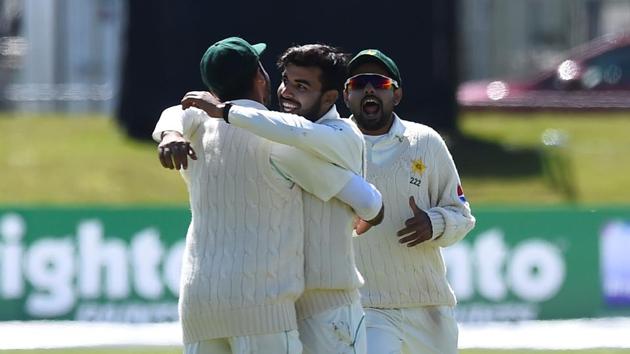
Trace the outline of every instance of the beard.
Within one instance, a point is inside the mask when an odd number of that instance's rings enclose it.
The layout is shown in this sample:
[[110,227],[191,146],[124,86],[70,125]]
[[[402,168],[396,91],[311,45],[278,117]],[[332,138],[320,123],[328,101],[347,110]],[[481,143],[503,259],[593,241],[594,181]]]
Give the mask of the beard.
[[351,107],[351,112],[358,127],[363,131],[376,131],[388,126],[391,122],[393,118],[393,109],[387,109],[380,100],[373,98],[378,101],[380,106],[378,112],[375,114],[369,114],[363,111],[365,97],[359,105],[353,109]]
[[309,108],[305,108],[301,106],[299,102],[293,100],[289,100],[285,99],[287,101],[292,103],[296,105],[300,105],[300,108],[294,111],[285,111],[282,106],[282,98],[279,97],[280,108],[282,112],[295,114],[303,117],[307,119],[312,122],[315,122],[320,119],[323,114],[322,109],[322,96],[320,96]]
[[352,113],[357,125],[361,130],[370,131],[378,130],[388,125],[390,120],[391,114],[387,115],[383,112],[376,118],[371,118],[369,119],[365,117],[362,112],[356,113],[358,114]]
[[322,114],[321,109],[322,97],[320,96],[314,104],[307,110],[301,113],[298,113],[307,119],[312,122],[315,122],[321,118]]

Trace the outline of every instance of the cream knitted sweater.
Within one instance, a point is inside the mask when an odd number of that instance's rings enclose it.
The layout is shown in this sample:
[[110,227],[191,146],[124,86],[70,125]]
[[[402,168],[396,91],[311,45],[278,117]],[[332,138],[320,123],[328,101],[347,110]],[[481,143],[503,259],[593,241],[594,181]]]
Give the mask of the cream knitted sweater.
[[[305,318],[329,309],[346,305],[359,298],[358,288],[362,286],[363,279],[356,266],[352,241],[354,211],[335,198],[325,202],[309,193],[303,192],[305,232],[305,292],[296,303],[298,318]],[[365,166],[364,159],[365,147],[362,134],[351,120],[341,119],[334,105],[315,124],[297,115],[268,111],[257,111],[239,108],[230,110],[230,122],[269,139],[297,147],[360,175],[364,175]]]
[[[358,267],[365,279],[365,285],[361,288],[362,302],[365,307],[389,308],[412,307],[430,305],[455,305],[456,301],[454,294],[447,281],[445,264],[440,249],[461,240],[474,226],[475,220],[465,199],[454,162],[442,138],[432,129],[424,125],[401,120],[396,116],[394,123],[388,134],[377,138],[366,139],[368,156],[367,179],[381,191],[386,208],[383,222],[363,235],[354,239]],[[410,248],[398,243],[396,232],[404,227],[405,220],[413,216],[409,203],[409,196],[413,196],[419,208],[428,212],[434,231],[433,239]]]
[[[201,111],[194,109],[182,111],[180,107],[173,107],[164,111],[153,135],[157,139],[162,131],[171,130],[180,131],[190,142],[199,159],[190,162],[187,170],[182,171],[189,190],[192,218],[186,237],[186,246],[183,259],[179,308],[185,344],[215,338],[275,333],[297,328],[295,302],[304,289],[303,222],[302,190],[279,174],[273,162],[275,158],[278,165],[288,165],[287,161],[313,167],[318,161],[309,162],[309,156],[298,157],[299,150],[275,144],[217,119],[210,118]],[[335,173],[329,175],[321,165],[318,169],[325,178],[332,176],[341,182],[314,188],[327,198],[335,194],[347,180]],[[263,105],[242,99],[233,103],[263,109]],[[288,160],[285,149],[295,150]],[[326,191],[327,186],[333,186],[337,190]],[[334,166],[320,161],[324,165]]]

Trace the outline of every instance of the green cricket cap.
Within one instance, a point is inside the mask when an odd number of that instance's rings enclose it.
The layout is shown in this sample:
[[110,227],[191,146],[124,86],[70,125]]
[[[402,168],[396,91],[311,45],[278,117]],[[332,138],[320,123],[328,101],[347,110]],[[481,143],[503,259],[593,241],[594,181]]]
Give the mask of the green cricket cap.
[[212,44],[206,51],[201,59],[200,66],[202,80],[209,90],[215,92],[220,93],[227,92],[236,87],[239,87],[246,80],[251,80],[258,69],[259,56],[263,53],[266,48],[266,43],[260,43],[252,45],[242,38],[236,37],[230,37]]
[[375,62],[380,64],[384,66],[391,76],[391,78],[397,81],[399,85],[402,85],[400,73],[398,68],[394,61],[389,57],[380,51],[376,49],[365,49],[360,52],[353,57],[348,64],[348,72],[351,73],[358,67],[362,64],[369,62]]

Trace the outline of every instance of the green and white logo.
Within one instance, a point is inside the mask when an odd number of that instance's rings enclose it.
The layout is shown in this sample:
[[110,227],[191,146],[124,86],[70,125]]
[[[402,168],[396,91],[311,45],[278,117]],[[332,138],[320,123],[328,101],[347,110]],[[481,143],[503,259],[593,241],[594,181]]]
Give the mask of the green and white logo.
[[564,257],[561,251],[555,244],[540,238],[528,238],[510,247],[505,241],[505,236],[501,229],[495,228],[479,233],[472,242],[466,239],[443,250],[447,265],[449,281],[460,303],[458,311],[462,313],[468,310],[464,303],[474,301],[478,303],[470,316],[480,316],[482,320],[505,319],[536,319],[538,314],[537,304],[553,298],[563,286],[566,274],[566,267]]
[[44,318],[69,317],[85,320],[113,320],[143,322],[177,319],[176,300],[179,289],[179,278],[184,241],[179,241],[167,249],[161,241],[159,230],[151,227],[139,230],[131,235],[128,241],[114,236],[107,236],[103,223],[97,219],[80,220],[76,226],[76,233],[71,235],[38,235],[25,239],[29,225],[19,214],[9,213],[0,216],[0,296],[3,300],[16,300],[23,299],[24,313],[28,318]]

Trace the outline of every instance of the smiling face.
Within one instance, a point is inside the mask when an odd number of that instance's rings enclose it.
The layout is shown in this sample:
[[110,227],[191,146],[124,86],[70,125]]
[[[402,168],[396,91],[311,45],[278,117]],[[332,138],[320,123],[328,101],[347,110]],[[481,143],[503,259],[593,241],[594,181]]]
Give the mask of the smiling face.
[[[358,126],[364,134],[371,135],[381,135],[388,132],[393,122],[393,111],[395,106],[398,105],[402,97],[402,88],[375,89],[369,82],[364,88],[358,89],[347,87],[344,91],[344,100],[347,106],[350,110]],[[381,65],[375,62],[367,62],[359,66],[350,73],[351,76],[367,73],[379,74],[384,76],[391,77],[387,70]]]
[[[277,93],[280,109],[284,112],[300,115],[312,121],[317,121],[324,114],[325,114],[332,104],[336,100],[337,94],[335,90],[329,90],[322,93],[322,84],[321,80],[322,70],[317,67],[306,67],[289,64],[286,65],[282,74],[282,82],[278,88]],[[332,99],[331,95],[335,96]]]

